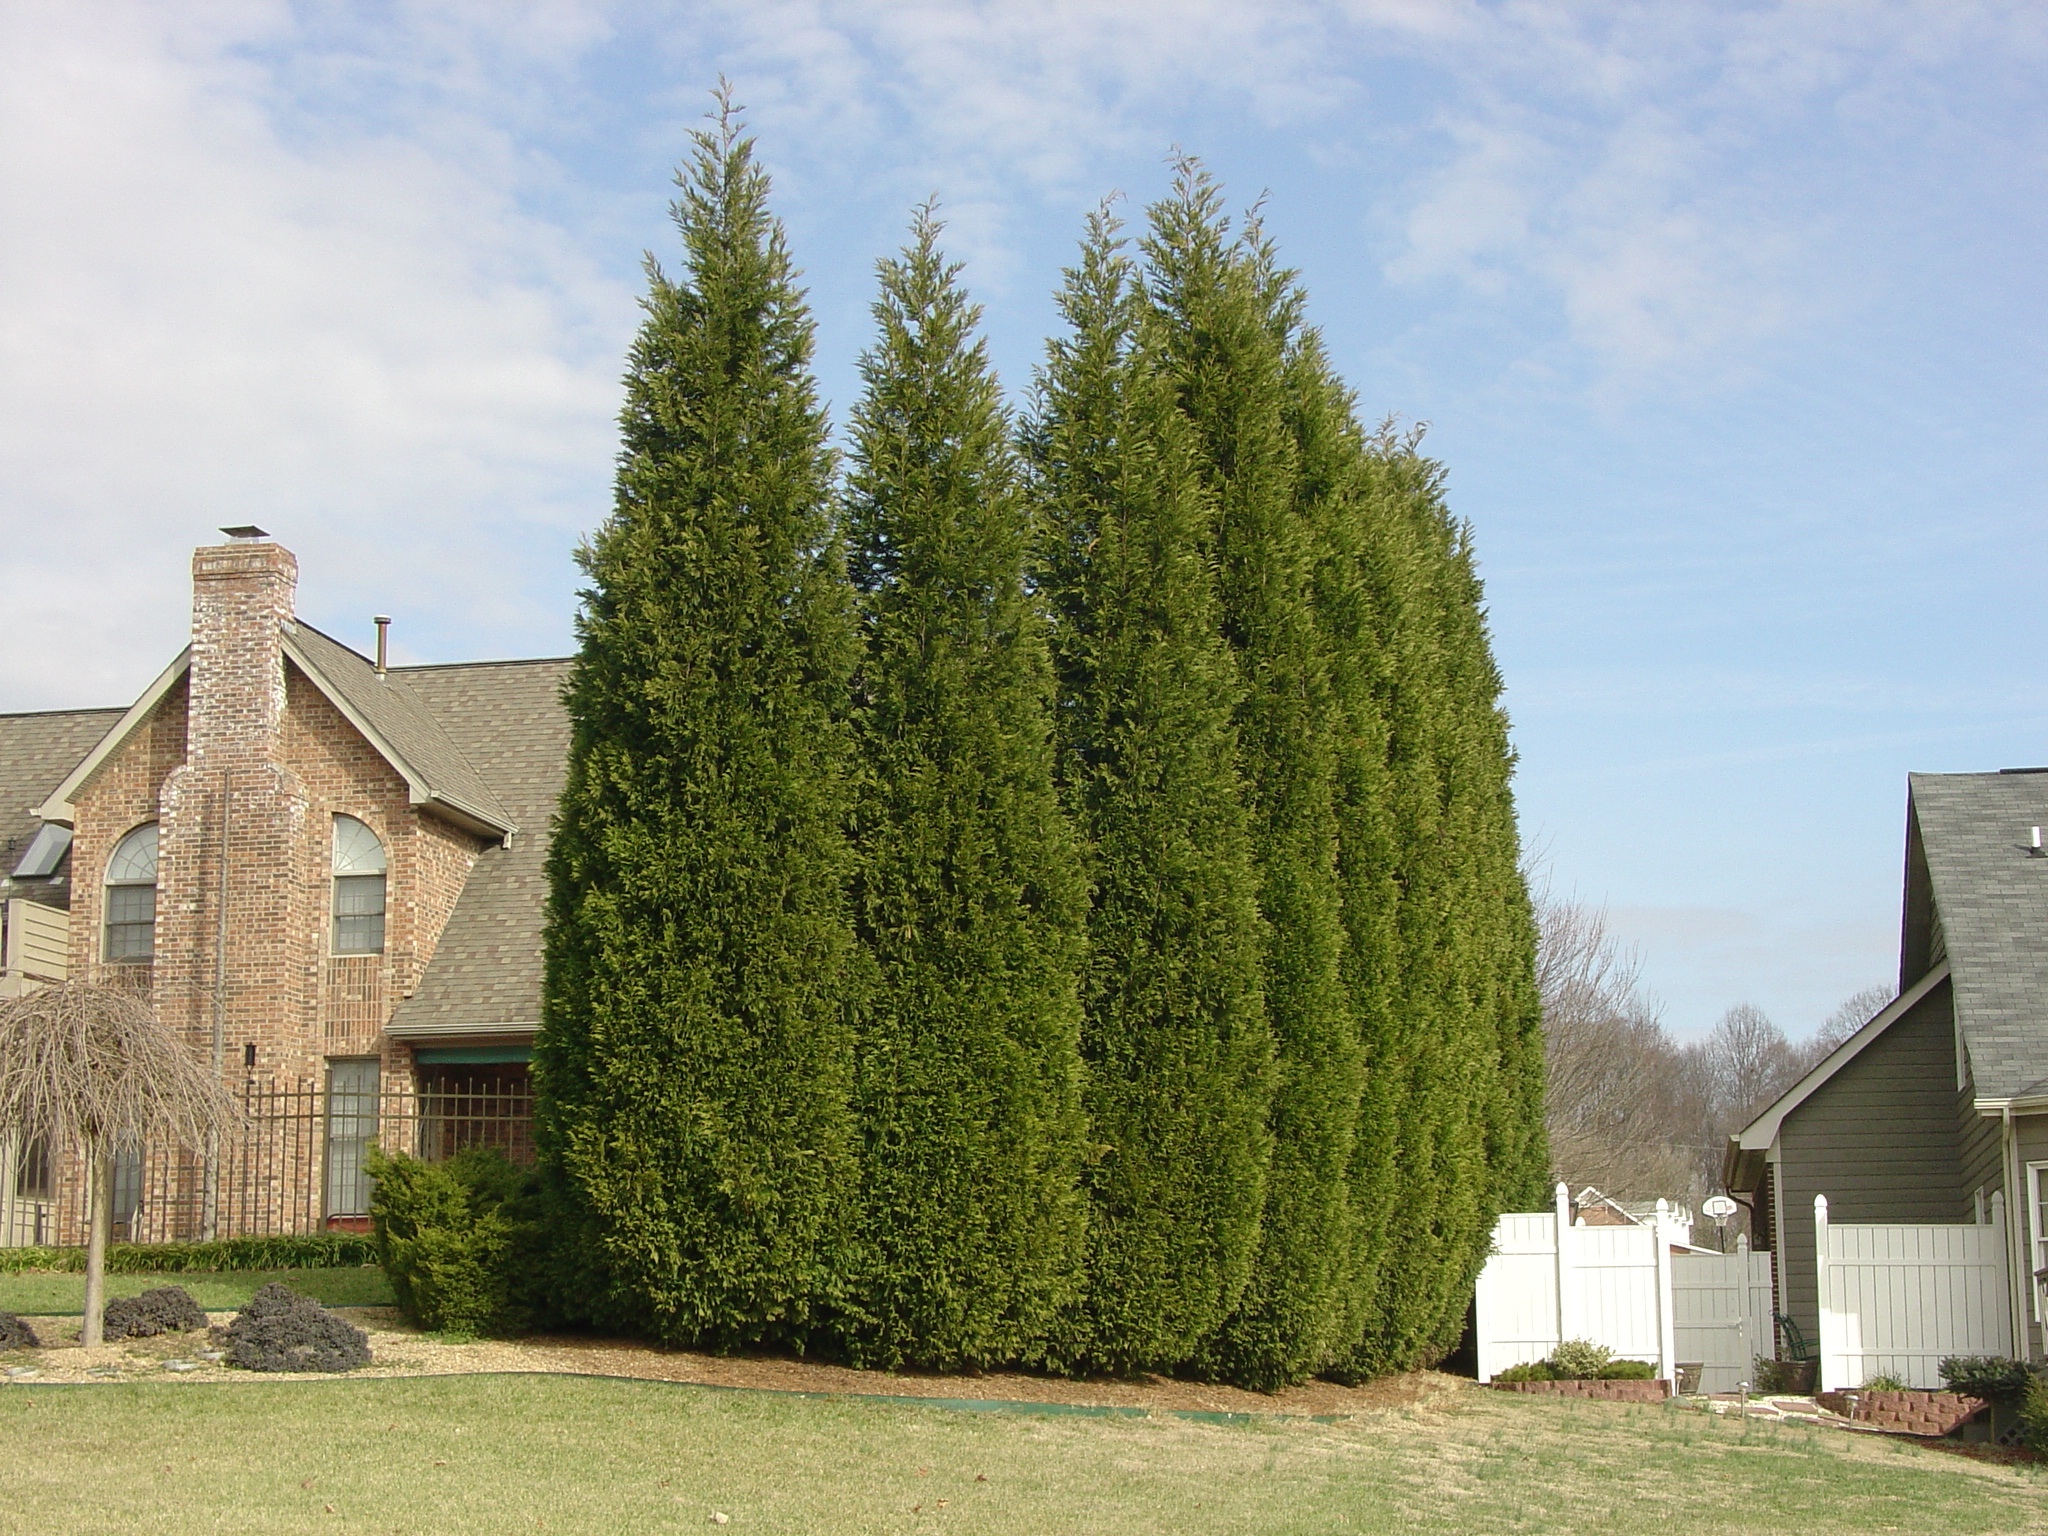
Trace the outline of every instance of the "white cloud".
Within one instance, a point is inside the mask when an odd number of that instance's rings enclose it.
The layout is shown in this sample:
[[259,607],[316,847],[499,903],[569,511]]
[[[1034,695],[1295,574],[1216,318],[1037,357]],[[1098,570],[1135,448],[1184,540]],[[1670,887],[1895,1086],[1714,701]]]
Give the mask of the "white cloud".
[[618,360],[631,319],[631,296],[601,278],[562,232],[520,211],[503,136],[472,120],[464,149],[357,131],[288,138],[263,102],[273,82],[260,51],[292,40],[286,9],[260,3],[203,8],[76,4],[7,8],[0,30],[7,79],[0,121],[0,205],[9,210],[0,259],[0,476],[8,487],[7,567],[18,633],[65,637],[37,655],[12,646],[0,666],[0,693],[12,708],[121,699],[176,645],[184,626],[184,555],[221,523],[258,521],[301,552],[312,613],[390,606],[504,643],[515,628],[561,630],[528,591],[536,564],[561,583],[561,553],[603,489]]

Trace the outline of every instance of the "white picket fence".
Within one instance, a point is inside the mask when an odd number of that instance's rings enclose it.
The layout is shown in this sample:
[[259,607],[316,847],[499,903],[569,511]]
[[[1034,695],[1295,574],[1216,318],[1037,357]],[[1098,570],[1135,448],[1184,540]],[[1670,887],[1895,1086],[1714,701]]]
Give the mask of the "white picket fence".
[[1815,1198],[1816,1258],[1820,1303],[1820,1378],[1823,1391],[1857,1387],[1874,1375],[1893,1375],[1912,1387],[1939,1388],[1938,1362],[1947,1355],[2012,1355],[2003,1196],[1994,1194],[1987,1222],[1974,1224],[1831,1224],[1825,1195]]

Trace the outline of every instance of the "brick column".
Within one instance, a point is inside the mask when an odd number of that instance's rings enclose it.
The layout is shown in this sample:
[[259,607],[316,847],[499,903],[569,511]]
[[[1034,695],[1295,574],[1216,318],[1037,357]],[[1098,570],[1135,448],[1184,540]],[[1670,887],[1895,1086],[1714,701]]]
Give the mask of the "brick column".
[[156,997],[161,1018],[184,1030],[198,1052],[210,1056],[218,1031],[226,1077],[241,1080],[243,1045],[257,1042],[261,1076],[317,1077],[320,1067],[313,1021],[323,871],[310,867],[325,844],[308,834],[309,798],[282,752],[287,691],[282,637],[291,624],[298,563],[289,551],[269,541],[240,541],[195,550],[186,760],[164,783],[161,831]]

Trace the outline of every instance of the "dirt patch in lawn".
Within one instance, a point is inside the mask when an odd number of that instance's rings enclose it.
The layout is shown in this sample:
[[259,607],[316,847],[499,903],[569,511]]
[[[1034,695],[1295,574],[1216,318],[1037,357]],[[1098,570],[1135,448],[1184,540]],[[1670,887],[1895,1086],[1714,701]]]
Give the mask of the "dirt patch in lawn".
[[[704,1354],[663,1348],[640,1341],[572,1336],[540,1336],[508,1341],[449,1342],[418,1333],[391,1308],[336,1308],[338,1313],[368,1331],[373,1364],[350,1374],[351,1378],[527,1372],[577,1374],[768,1390],[1160,1410],[1348,1417],[1438,1404],[1477,1387],[1475,1382],[1434,1372],[1409,1373],[1353,1386],[1317,1381],[1270,1394],[1154,1376],[1125,1379],[1071,1379],[1011,1371],[950,1375],[866,1371],[784,1357]],[[183,1380],[306,1380],[308,1376],[266,1377],[200,1358],[211,1347],[199,1333],[120,1341],[87,1349],[77,1344],[79,1320],[73,1316],[29,1319],[46,1347],[0,1355],[0,1371],[21,1384],[82,1383],[159,1378]],[[210,1313],[213,1323],[226,1324],[233,1313]]]

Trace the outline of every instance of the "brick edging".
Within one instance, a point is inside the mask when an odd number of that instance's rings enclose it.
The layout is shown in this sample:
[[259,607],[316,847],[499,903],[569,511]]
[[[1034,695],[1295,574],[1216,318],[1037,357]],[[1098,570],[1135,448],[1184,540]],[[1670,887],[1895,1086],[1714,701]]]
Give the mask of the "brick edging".
[[1672,1395],[1669,1379],[1643,1380],[1603,1380],[1593,1379],[1507,1382],[1495,1381],[1488,1384],[1497,1389],[1533,1395],[1560,1396],[1605,1401],[1651,1403],[1663,1402]]
[[[1905,1391],[1867,1391],[1858,1393],[1853,1421],[1868,1428],[1926,1436],[1944,1436],[1985,1410],[1983,1401],[1951,1392],[1909,1390]],[[1830,1391],[1815,1398],[1822,1407],[1849,1418],[1851,1405],[1846,1391]]]

